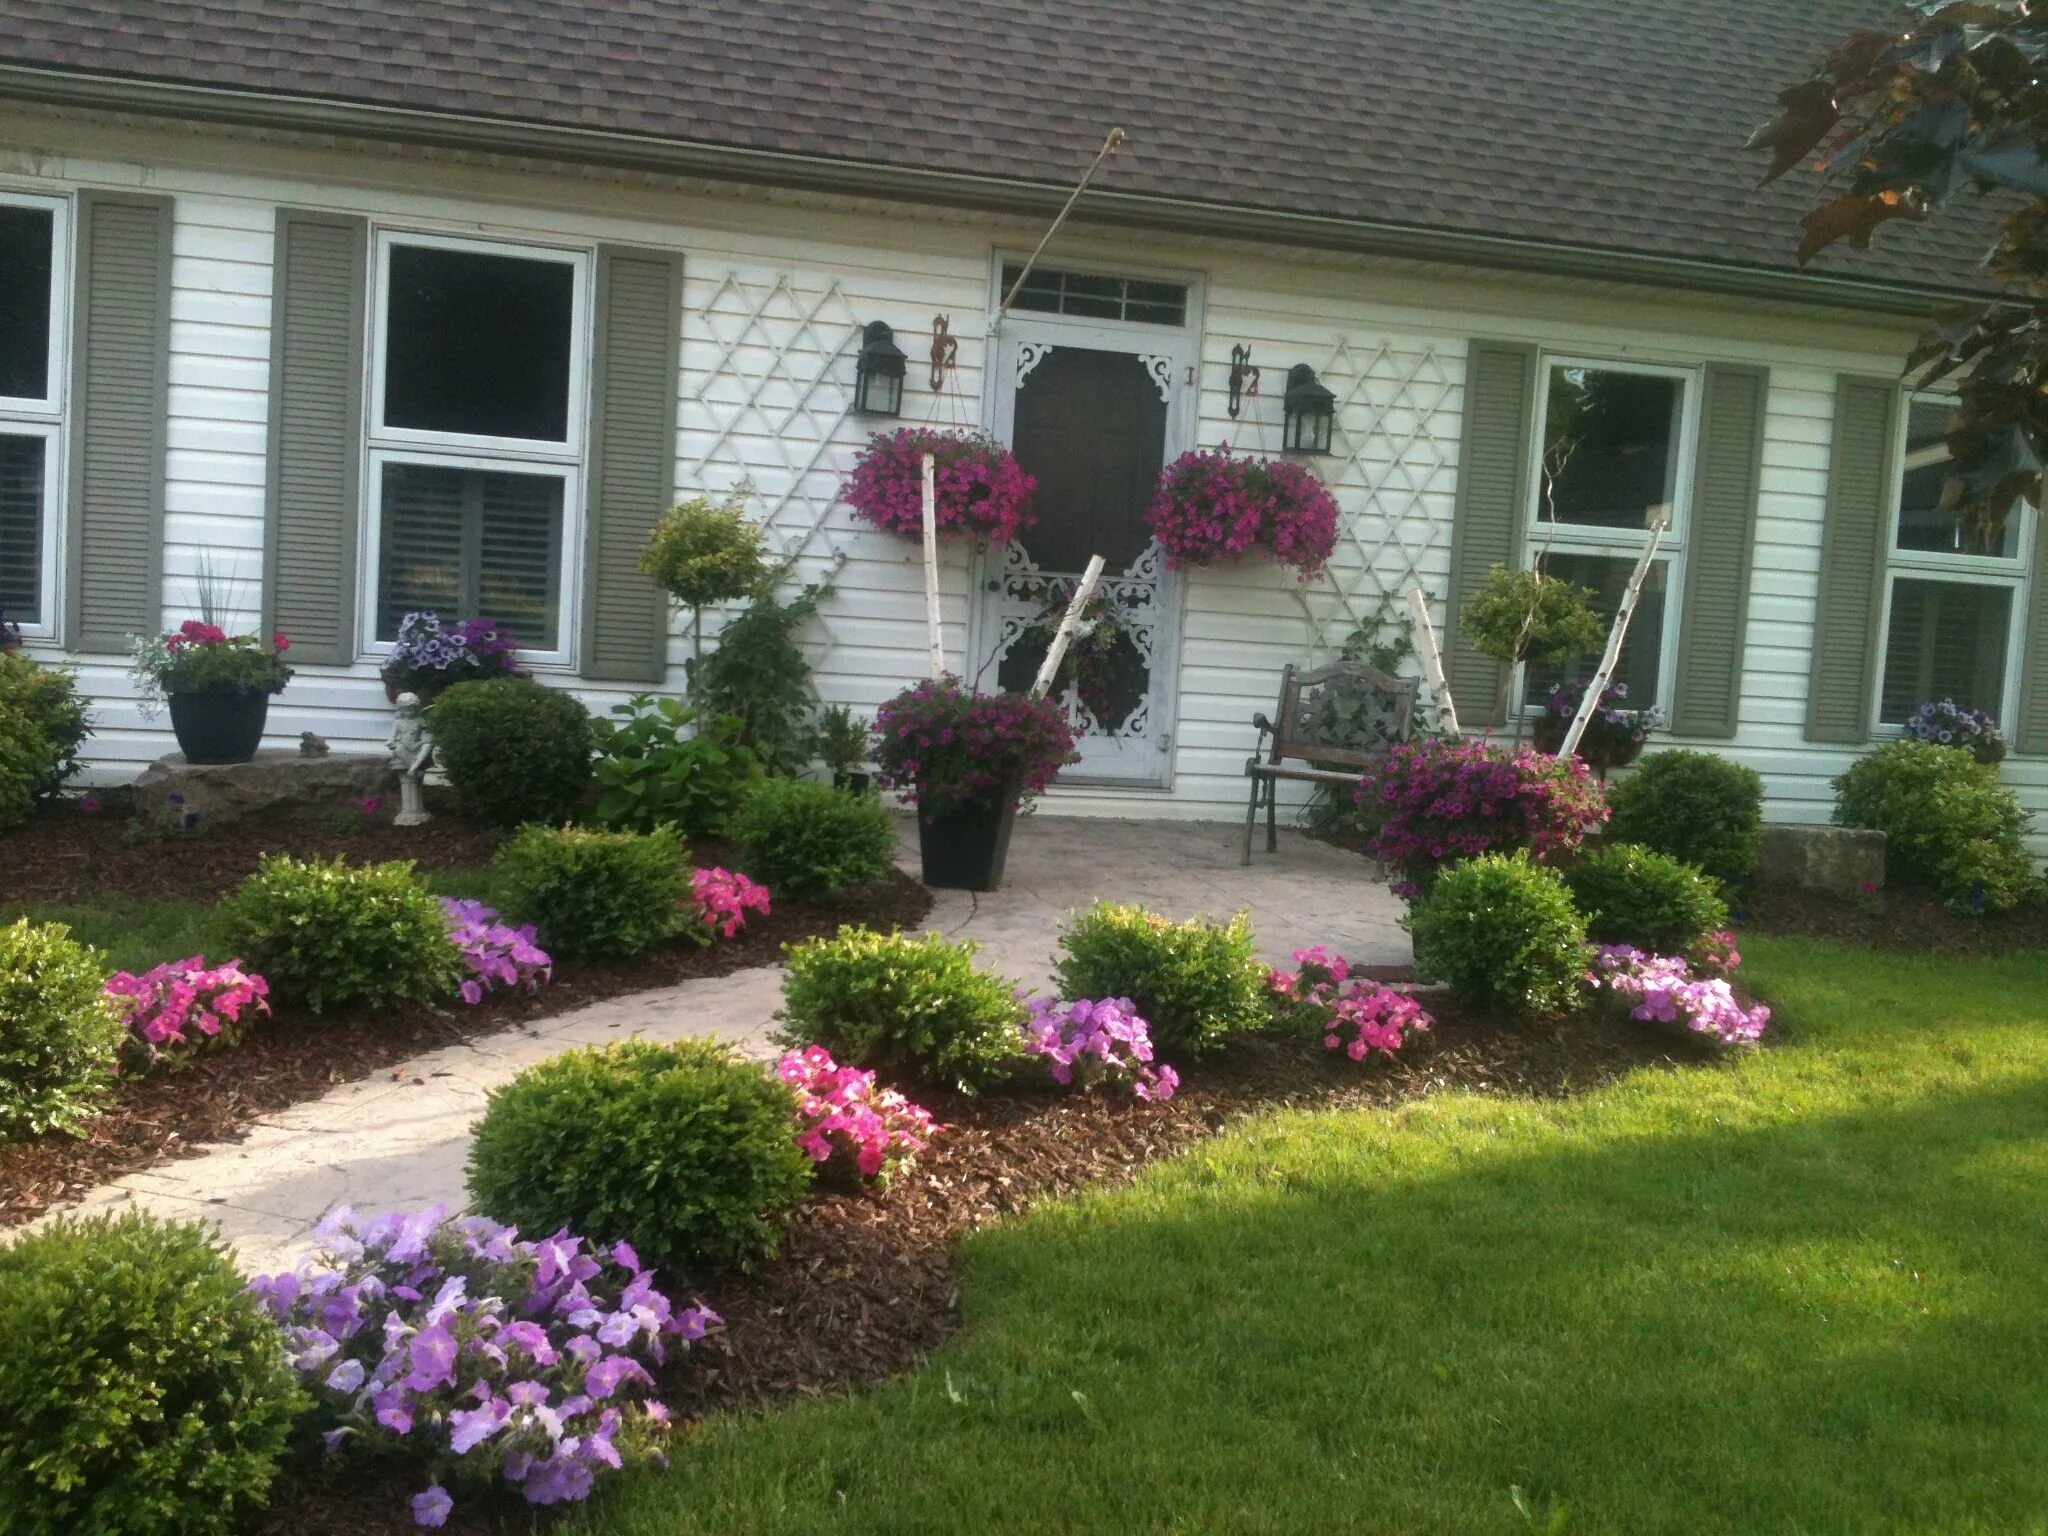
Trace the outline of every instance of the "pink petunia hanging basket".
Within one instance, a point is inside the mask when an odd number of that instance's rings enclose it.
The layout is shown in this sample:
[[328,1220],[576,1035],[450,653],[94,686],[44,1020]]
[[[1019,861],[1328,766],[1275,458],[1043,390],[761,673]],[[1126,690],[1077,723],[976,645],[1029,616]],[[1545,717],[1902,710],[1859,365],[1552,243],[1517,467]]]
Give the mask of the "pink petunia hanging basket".
[[1294,568],[1304,582],[1321,572],[1335,551],[1339,510],[1331,491],[1306,467],[1288,460],[1233,456],[1228,443],[1217,449],[1186,452],[1164,468],[1146,517],[1171,566],[1178,568],[1212,566],[1249,557]]
[[968,532],[1002,544],[1030,525],[1035,482],[1006,447],[982,435],[908,427],[875,435],[861,452],[844,486],[843,497],[856,514],[878,527],[916,540],[922,537],[922,459],[928,452],[935,459],[935,519],[939,533]]

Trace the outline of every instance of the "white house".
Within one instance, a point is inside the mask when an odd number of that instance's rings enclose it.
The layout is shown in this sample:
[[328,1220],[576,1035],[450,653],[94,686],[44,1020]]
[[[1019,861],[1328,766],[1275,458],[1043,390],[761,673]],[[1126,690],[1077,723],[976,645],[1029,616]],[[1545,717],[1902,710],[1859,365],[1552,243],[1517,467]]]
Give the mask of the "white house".
[[[1945,405],[1900,391],[1899,364],[1933,301],[1974,286],[1978,232],[1955,223],[1886,230],[1879,252],[1795,270],[1796,220],[1816,190],[1797,176],[1760,194],[1741,139],[1829,41],[1887,11],[1867,0],[1509,0],[1479,8],[1368,0],[1319,7],[1086,0],[934,8],[921,0],[375,5],[298,0],[258,8],[14,0],[0,82],[0,602],[39,656],[76,662],[96,701],[92,772],[120,779],[170,746],[133,708],[125,637],[192,616],[201,571],[227,578],[243,623],[290,632],[299,673],[270,715],[279,745],[310,728],[344,748],[380,745],[389,723],[377,669],[399,612],[421,606],[510,618],[536,672],[597,702],[680,685],[684,640],[633,563],[650,521],[676,497],[749,480],[776,544],[837,585],[807,637],[821,698],[872,707],[927,670],[919,549],[853,519],[838,490],[875,420],[851,409],[863,327],[884,320],[911,359],[901,420],[988,429],[1041,478],[1038,528],[1004,550],[945,549],[942,593],[950,664],[992,687],[1037,577],[1103,552],[1147,653],[1123,730],[1092,736],[1055,798],[1062,812],[1219,817],[1242,811],[1252,711],[1270,707],[1282,664],[1323,659],[1417,580],[1428,592],[1467,722],[1487,714],[1499,673],[1456,640],[1457,599],[1494,563],[1534,557],[1612,598],[1661,510],[1672,519],[1624,665],[1634,700],[1662,702],[1681,741],[1759,768],[1778,819],[1825,820],[1832,776],[1927,696],[1988,707],[2016,740],[2004,772],[2035,810],[2048,812],[2048,542],[2023,508],[1998,551],[1969,551],[1935,509]],[[1158,464],[1195,445],[1279,452],[1282,380],[1304,363],[1336,397],[1332,453],[1311,460],[1344,507],[1339,556],[1315,583],[1256,565],[1170,572],[1147,544],[1141,507]],[[1608,404],[1566,474],[1546,480],[1539,460],[1557,380],[1593,384]],[[1097,174],[998,323],[1002,298],[1114,125],[1129,139]],[[935,331],[957,342],[956,363],[932,383]]]

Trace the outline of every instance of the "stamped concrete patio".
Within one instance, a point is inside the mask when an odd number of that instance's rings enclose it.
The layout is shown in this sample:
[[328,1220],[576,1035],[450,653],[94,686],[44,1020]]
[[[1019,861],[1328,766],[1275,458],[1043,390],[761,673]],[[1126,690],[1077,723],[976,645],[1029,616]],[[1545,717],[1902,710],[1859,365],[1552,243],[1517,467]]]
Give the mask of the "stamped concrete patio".
[[[244,1140],[123,1178],[86,1198],[86,1211],[138,1203],[165,1215],[214,1221],[250,1268],[274,1267],[298,1258],[316,1221],[336,1203],[370,1212],[464,1200],[464,1166],[471,1129],[489,1090],[562,1049],[632,1037],[715,1036],[766,1058],[780,993],[781,968],[769,966],[613,999],[423,1056],[262,1120]],[[1032,816],[1019,823],[1003,888],[992,895],[940,892],[926,925],[982,944],[982,963],[1037,988],[1049,983],[1058,923],[1066,912],[1099,897],[1140,903],[1173,918],[1249,911],[1263,956],[1278,961],[1300,946],[1324,943],[1367,965],[1403,965],[1411,958],[1398,903],[1364,859],[1287,832],[1276,855],[1259,854],[1250,869],[1238,865],[1241,830],[1222,824],[1119,821]],[[901,861],[916,870],[915,830],[907,826]]]

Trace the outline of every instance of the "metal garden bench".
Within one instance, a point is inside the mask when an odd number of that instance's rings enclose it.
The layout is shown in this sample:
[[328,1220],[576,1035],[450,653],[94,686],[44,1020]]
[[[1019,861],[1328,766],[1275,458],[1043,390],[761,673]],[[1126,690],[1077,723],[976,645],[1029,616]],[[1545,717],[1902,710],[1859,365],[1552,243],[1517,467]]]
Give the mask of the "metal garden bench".
[[1280,780],[1332,785],[1355,784],[1362,770],[1383,756],[1393,745],[1409,740],[1420,681],[1392,677],[1361,661],[1340,661],[1304,672],[1291,664],[1283,669],[1276,722],[1260,712],[1252,717],[1260,738],[1244,770],[1252,785],[1246,818],[1242,864],[1251,864],[1253,832],[1262,802],[1266,812],[1267,852],[1277,849],[1277,793]]

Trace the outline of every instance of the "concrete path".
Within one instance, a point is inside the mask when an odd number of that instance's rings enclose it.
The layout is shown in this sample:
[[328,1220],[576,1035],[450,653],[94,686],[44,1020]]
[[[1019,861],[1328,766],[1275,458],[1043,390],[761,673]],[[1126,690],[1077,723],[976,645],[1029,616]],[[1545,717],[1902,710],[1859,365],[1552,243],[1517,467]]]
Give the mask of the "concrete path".
[[[82,1210],[140,1204],[165,1215],[214,1221],[253,1272],[290,1263],[304,1251],[312,1225],[339,1202],[367,1212],[464,1201],[463,1170],[471,1129],[489,1090],[542,1059],[572,1047],[636,1036],[657,1039],[709,1034],[765,1058],[780,996],[780,968],[765,967],[616,998],[421,1057],[263,1119],[241,1141],[126,1177],[86,1197]],[[1284,832],[1278,855],[1259,852],[1249,870],[1238,865],[1239,828],[1218,824],[1033,817],[1019,823],[1003,889],[990,895],[941,892],[926,925],[983,944],[982,963],[1038,988],[1048,984],[1060,917],[1098,897],[1139,902],[1175,918],[1249,910],[1263,955],[1277,962],[1299,947],[1323,942],[1366,964],[1405,964],[1411,957],[1397,902],[1361,858]],[[914,829],[907,827],[902,862],[917,869]]]

